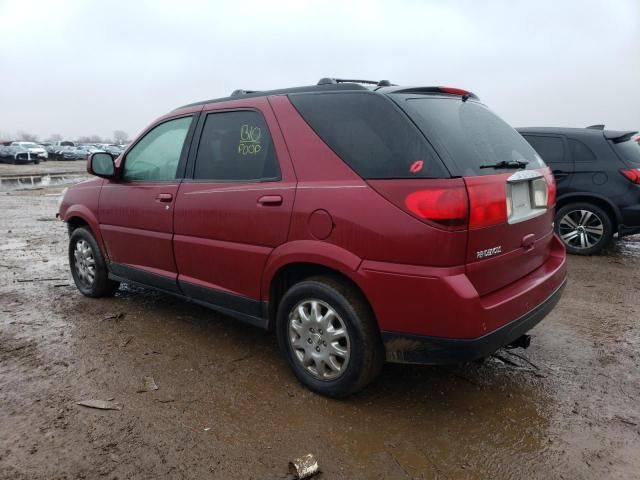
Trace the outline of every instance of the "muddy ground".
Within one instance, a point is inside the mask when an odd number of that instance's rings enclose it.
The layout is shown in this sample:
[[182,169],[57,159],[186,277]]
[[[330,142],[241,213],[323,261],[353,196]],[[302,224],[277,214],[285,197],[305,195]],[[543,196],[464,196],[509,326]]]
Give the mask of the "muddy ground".
[[[65,225],[53,220],[60,188],[0,194],[0,479],[118,478],[287,479],[287,462],[309,451],[317,456],[322,470],[318,478],[343,479],[640,478],[640,237],[628,238],[600,257],[569,259],[569,284],[558,307],[534,330],[532,346],[526,351],[501,352],[483,364],[444,368],[386,365],[380,378],[362,393],[341,402],[313,395],[298,384],[279,356],[274,337],[215,313],[162,294],[124,286],[114,299],[91,300],[80,295],[71,283],[66,260],[67,237]],[[123,410],[99,411],[75,404],[84,399],[115,399]],[[155,391],[141,392],[146,376],[152,376],[159,388]]]

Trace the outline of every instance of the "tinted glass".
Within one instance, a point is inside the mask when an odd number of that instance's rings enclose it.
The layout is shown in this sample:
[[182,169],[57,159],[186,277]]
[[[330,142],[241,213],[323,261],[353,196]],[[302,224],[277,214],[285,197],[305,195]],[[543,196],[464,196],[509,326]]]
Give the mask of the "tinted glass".
[[185,117],[162,123],[149,132],[130,150],[125,159],[123,178],[127,180],[136,180],[159,181],[172,180],[176,178],[176,172],[192,117]]
[[573,139],[567,139],[568,146],[574,161],[583,162],[596,162],[596,157],[594,153],[587,146],[581,142]]
[[347,93],[299,94],[290,96],[292,103],[310,126],[335,153],[363,178],[368,179],[403,178],[436,178],[449,177],[448,173],[420,133],[405,115],[388,99],[379,94],[364,92],[349,92]]
[[553,164],[560,163],[565,161],[564,148],[564,144],[562,138],[558,137],[550,137],[525,135],[525,138],[538,153],[546,163]]
[[280,175],[273,145],[266,123],[260,114],[254,111],[239,111],[209,114],[206,119],[197,153],[194,175],[195,179],[206,180],[239,181],[274,180],[279,179]]
[[457,171],[463,176],[491,175],[504,170],[493,168],[479,168],[501,162],[527,162],[526,169],[534,169],[544,167],[544,163],[530,146],[514,129],[483,105],[474,101],[463,102],[460,97],[419,97],[395,96],[443,158],[455,165]]
[[626,141],[614,144],[614,147],[622,157],[625,160],[637,168],[640,167],[640,135]]

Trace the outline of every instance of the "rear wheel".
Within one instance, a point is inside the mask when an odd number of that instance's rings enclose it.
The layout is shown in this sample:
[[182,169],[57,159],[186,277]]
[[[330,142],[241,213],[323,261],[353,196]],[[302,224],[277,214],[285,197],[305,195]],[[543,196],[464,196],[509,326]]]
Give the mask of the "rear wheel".
[[344,397],[363,388],[378,375],[384,360],[384,351],[375,319],[369,306],[358,290],[343,280],[328,276],[320,276],[308,279],[292,286],[283,297],[278,309],[276,329],[280,348],[297,379],[314,392],[331,397]]
[[564,243],[569,253],[581,255],[592,255],[598,253],[611,241],[613,234],[613,223],[608,214],[601,208],[593,204],[580,202],[566,205],[557,211],[555,226],[556,231]]
[[103,256],[94,237],[88,229],[81,227],[74,230],[70,238],[69,249],[69,259],[71,272],[75,283],[78,289],[83,295],[96,298],[100,297],[113,296],[119,287],[119,282],[112,281],[108,277],[108,270]]

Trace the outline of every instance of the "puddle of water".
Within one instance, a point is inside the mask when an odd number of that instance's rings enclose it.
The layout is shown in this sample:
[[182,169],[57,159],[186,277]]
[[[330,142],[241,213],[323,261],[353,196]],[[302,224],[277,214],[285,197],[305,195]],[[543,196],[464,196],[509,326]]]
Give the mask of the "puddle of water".
[[55,185],[61,185],[74,184],[86,179],[88,176],[81,174],[62,174],[60,175],[29,175],[11,178],[0,178],[0,191],[27,190],[52,186]]

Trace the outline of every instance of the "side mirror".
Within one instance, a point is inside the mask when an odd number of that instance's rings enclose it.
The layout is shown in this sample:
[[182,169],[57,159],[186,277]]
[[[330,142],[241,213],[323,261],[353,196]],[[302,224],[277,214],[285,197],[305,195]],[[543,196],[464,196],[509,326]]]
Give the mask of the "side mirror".
[[113,179],[115,176],[115,170],[114,159],[109,153],[103,152],[98,152],[90,155],[87,164],[87,170],[89,174],[108,179]]

